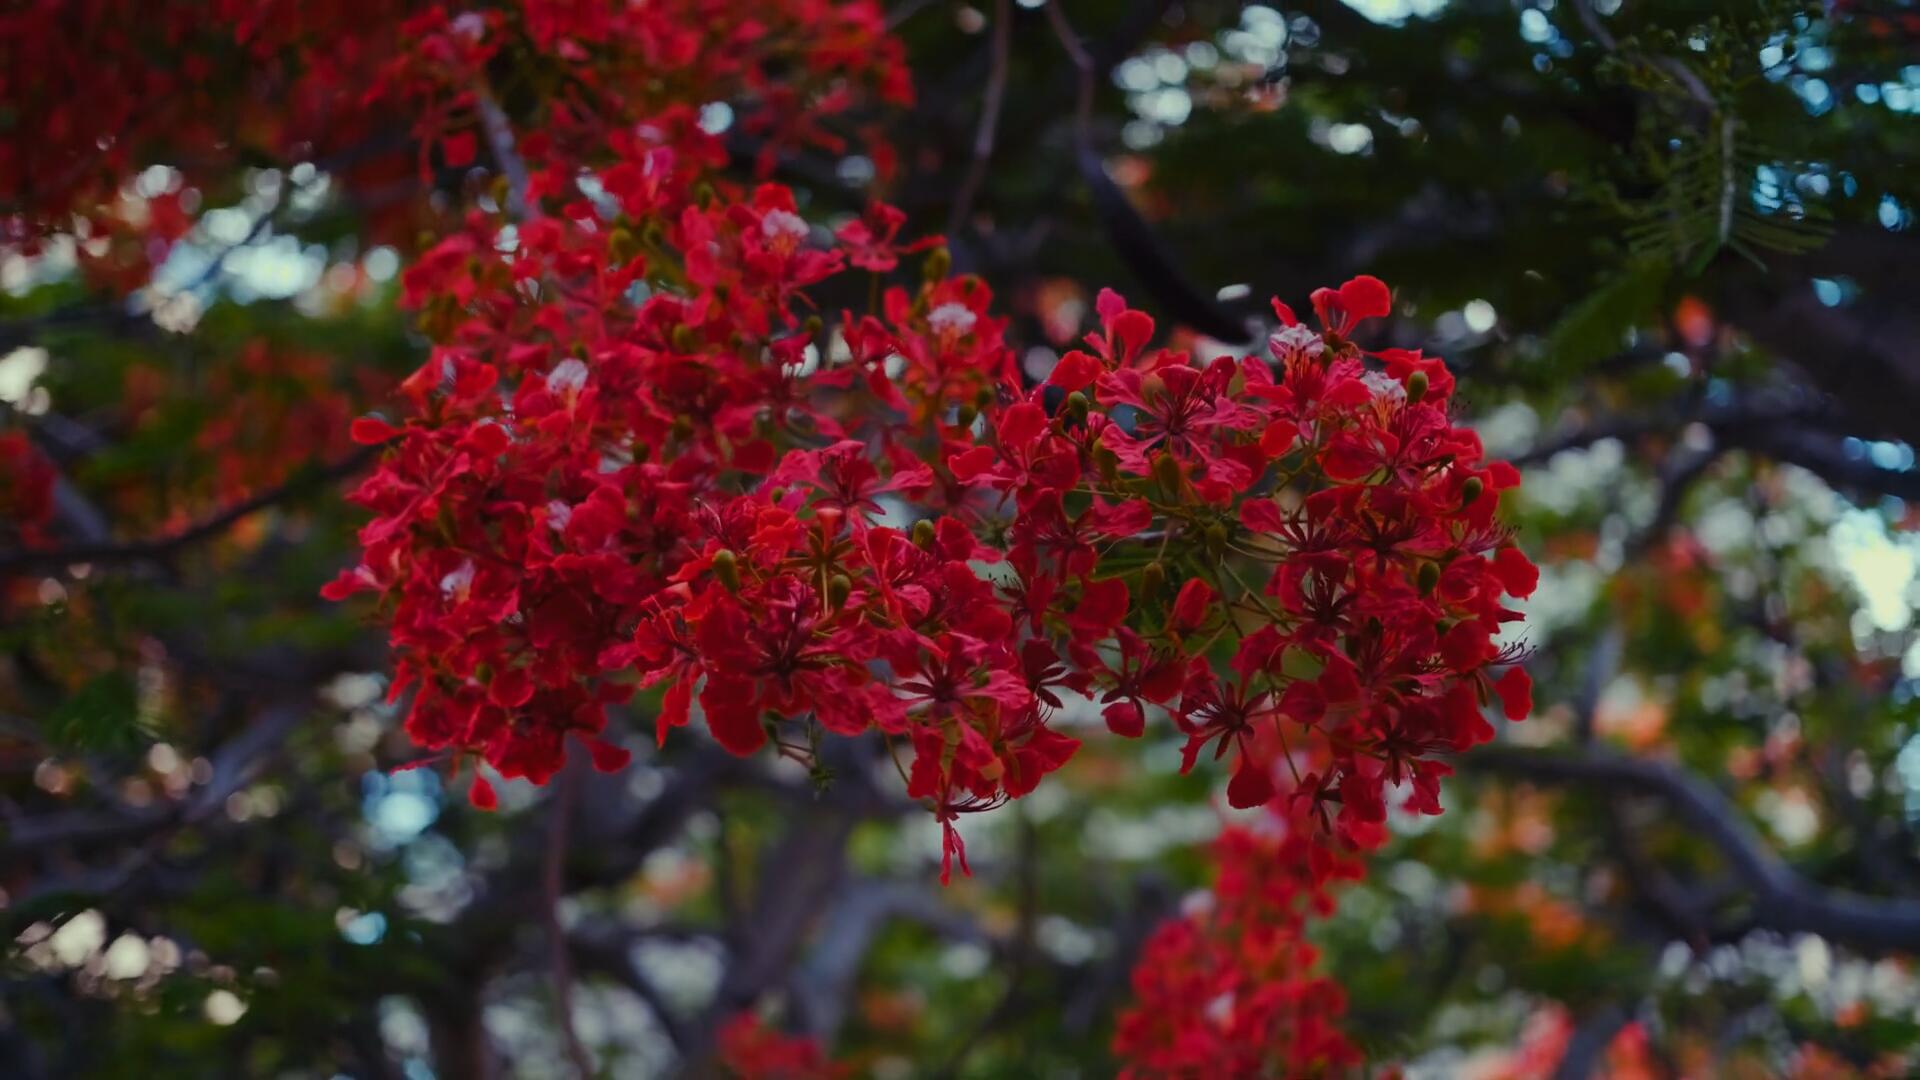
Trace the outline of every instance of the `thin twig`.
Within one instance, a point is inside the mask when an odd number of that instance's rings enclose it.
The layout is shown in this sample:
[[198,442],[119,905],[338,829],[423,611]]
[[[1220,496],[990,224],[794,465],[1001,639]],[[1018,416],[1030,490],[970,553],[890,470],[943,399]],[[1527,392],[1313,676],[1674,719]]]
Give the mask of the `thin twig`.
[[576,762],[569,762],[558,777],[550,808],[550,830],[543,875],[544,899],[558,1024],[569,1056],[578,1075],[584,1080],[596,1075],[592,1061],[578,1034],[574,1021],[572,972],[569,944],[560,915],[560,906],[564,893],[564,873],[570,838],[570,823],[579,770]]
[[1010,65],[1012,10],[1011,0],[997,0],[994,19],[991,66],[983,98],[981,114],[975,135],[969,167],[957,192],[950,213],[947,231],[949,236],[957,236],[984,181],[992,156],[1003,106]]
[[483,131],[496,166],[508,180],[507,207],[510,216],[516,220],[523,219],[529,211],[527,196],[530,186],[530,174],[515,148],[515,140],[510,121],[487,87],[482,86],[476,89],[476,102]]
[[1083,144],[1091,145],[1091,117],[1096,75],[1096,63],[1081,42],[1065,15],[1058,0],[1050,0],[1046,5],[1047,16],[1056,36],[1076,69],[1076,136]]
[[[1712,92],[1693,70],[1683,62],[1673,57],[1638,54],[1636,58],[1666,73],[1681,85],[1695,104],[1710,114],[1718,111],[1718,103]],[[1588,0],[1573,0],[1574,9],[1583,25],[1608,52],[1625,53],[1618,41],[1601,21]]]

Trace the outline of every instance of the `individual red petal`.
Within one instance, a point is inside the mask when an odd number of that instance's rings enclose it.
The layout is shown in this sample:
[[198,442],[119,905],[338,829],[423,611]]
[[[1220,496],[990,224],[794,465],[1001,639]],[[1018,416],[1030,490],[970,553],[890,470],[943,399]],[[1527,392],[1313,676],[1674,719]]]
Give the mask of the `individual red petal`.
[[1117,579],[1110,579],[1105,581],[1089,581],[1084,587],[1081,600],[1072,615],[1072,622],[1098,636],[1103,636],[1125,618],[1128,608],[1128,591],[1124,582]]
[[1504,714],[1509,720],[1518,721],[1526,719],[1532,711],[1532,680],[1523,667],[1515,666],[1509,668],[1494,684],[1494,690],[1501,700]]
[[1380,458],[1378,449],[1354,432],[1341,432],[1322,451],[1319,458],[1320,464],[1328,477],[1338,482],[1350,482],[1362,480],[1379,468]]
[[599,738],[589,738],[585,740],[595,768],[600,772],[609,773],[623,769],[630,762],[632,755],[630,751]]
[[1190,629],[1199,625],[1205,618],[1208,606],[1214,597],[1213,590],[1201,579],[1193,578],[1183,585],[1176,599],[1172,612],[1172,624],[1182,629]]
[[1484,664],[1493,652],[1487,628],[1477,620],[1470,619],[1455,626],[1440,638],[1439,647],[1442,659],[1450,670],[1463,673],[1474,671]]
[[1299,439],[1299,427],[1292,422],[1284,419],[1278,419],[1269,424],[1261,436],[1259,444],[1262,452],[1271,458],[1276,458],[1290,450]]
[[487,811],[492,811],[498,808],[498,795],[492,784],[480,775],[477,768],[468,792],[469,802],[476,808]]
[[1317,680],[1317,687],[1324,701],[1338,703],[1356,701],[1360,696],[1362,687],[1357,669],[1344,655],[1336,654],[1328,658],[1325,668]]
[[465,168],[475,160],[477,148],[477,138],[472,132],[460,132],[447,135],[442,139],[442,151],[446,166],[452,169]]
[[362,445],[377,445],[387,441],[400,433],[400,429],[396,428],[377,417],[368,416],[355,419],[350,426],[350,436],[355,443]]
[[1275,793],[1275,787],[1269,771],[1243,751],[1240,756],[1237,768],[1228,785],[1228,801],[1231,807],[1242,809],[1260,806],[1272,799]]
[[710,675],[700,694],[700,701],[706,716],[710,731],[723,748],[737,756],[746,757],[757,751],[766,742],[766,734],[760,723],[759,709],[752,685],[748,681]]
[[1497,551],[1493,561],[1494,572],[1510,595],[1521,598],[1529,597],[1536,589],[1539,578],[1539,570],[1526,555],[1516,547],[1506,546]]
[[971,481],[991,469],[997,456],[992,447],[986,446],[976,446],[964,452],[948,457],[948,465],[956,480],[963,482]]
[[524,705],[532,698],[536,687],[525,668],[508,668],[496,673],[489,687],[489,698],[505,709],[514,709]]
[[374,588],[375,584],[368,575],[364,573],[361,567],[356,566],[343,571],[321,589],[320,594],[323,599],[335,602],[343,600],[359,592]]
[[1297,325],[1300,321],[1291,307],[1275,296],[1270,302],[1273,310],[1283,325],[1289,327]]
[[1088,520],[1084,524],[1092,532],[1109,537],[1131,537],[1148,528],[1152,524],[1153,512],[1151,504],[1144,498],[1130,500],[1114,507],[1108,508],[1097,505],[1088,511]]
[[1352,321],[1387,316],[1391,310],[1390,290],[1380,279],[1367,275],[1360,275],[1344,283],[1339,290],[1340,303]]
[[1078,349],[1064,354],[1047,379],[1047,385],[1059,387],[1069,393],[1081,390],[1090,385],[1104,370],[1102,363],[1096,358]]
[[661,709],[656,722],[657,745],[664,746],[669,728],[687,725],[689,721],[692,695],[692,678],[678,678],[670,685],[664,695]]
[[1107,706],[1102,714],[1110,730],[1117,735],[1129,738],[1139,738],[1144,732],[1145,719],[1143,710],[1136,701],[1121,701]]
[[1283,521],[1278,506],[1269,499],[1256,499],[1244,503],[1241,508],[1240,517],[1242,525],[1250,531],[1264,533],[1279,532],[1283,527]]
[[996,430],[1003,448],[1008,450],[1029,448],[1048,428],[1048,420],[1044,410],[1031,402],[1023,401],[1008,407],[1002,415]]
[[1122,355],[1130,356],[1146,345],[1151,340],[1155,327],[1154,319],[1142,311],[1130,310],[1121,313],[1114,319],[1113,326],[1114,336],[1119,340],[1123,351]]

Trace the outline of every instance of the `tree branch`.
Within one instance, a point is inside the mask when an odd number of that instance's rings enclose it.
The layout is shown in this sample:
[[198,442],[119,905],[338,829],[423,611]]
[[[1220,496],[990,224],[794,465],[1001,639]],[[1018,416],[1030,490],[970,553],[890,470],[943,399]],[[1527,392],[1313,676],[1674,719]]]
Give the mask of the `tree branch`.
[[592,1060],[579,1036],[573,1013],[573,987],[569,944],[560,914],[575,792],[578,785],[581,762],[576,759],[564,762],[551,800],[548,843],[543,869],[544,909],[558,1024],[570,1061],[581,1080],[590,1080],[595,1074]]
[[1597,748],[1580,754],[1495,745],[1461,756],[1457,763],[1465,770],[1502,774],[1548,784],[1584,784],[1626,789],[1662,799],[1683,823],[1719,850],[1736,877],[1754,893],[1753,918],[1755,925],[1786,933],[1811,932],[1869,953],[1920,953],[1920,904],[1824,888],[1801,877],[1762,841],[1729,798],[1709,782],[1672,763],[1628,756]]
[[947,229],[949,236],[957,236],[961,229],[983,182],[992,157],[999,120],[1002,112],[1010,65],[1012,12],[1010,0],[996,0],[990,68],[981,107],[981,112],[973,143],[969,167],[956,194],[950,211]]
[[380,448],[368,445],[335,462],[299,471],[283,483],[237,503],[173,534],[127,542],[91,541],[55,548],[0,552],[0,578],[10,574],[35,571],[54,572],[75,564],[110,564],[164,560],[184,548],[219,535],[248,516],[357,473],[373,461]]

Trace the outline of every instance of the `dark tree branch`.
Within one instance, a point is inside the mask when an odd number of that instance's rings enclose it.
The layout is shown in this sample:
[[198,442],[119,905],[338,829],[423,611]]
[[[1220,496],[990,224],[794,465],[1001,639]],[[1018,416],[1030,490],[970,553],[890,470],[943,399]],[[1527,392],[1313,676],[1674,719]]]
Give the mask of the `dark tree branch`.
[[1920,498],[1920,470],[1883,467],[1845,447],[1851,417],[1836,411],[1826,399],[1808,394],[1767,392],[1727,405],[1703,409],[1667,408],[1644,414],[1625,414],[1600,418],[1551,437],[1510,459],[1518,467],[1546,464],[1562,452],[1586,449],[1609,438],[1627,442],[1659,436],[1675,436],[1691,423],[1700,423],[1712,433],[1719,448],[1743,450],[1809,471],[1844,493]]
[[1087,186],[1097,216],[1116,252],[1167,314],[1179,322],[1224,342],[1241,343],[1252,339],[1246,319],[1220,306],[1197,289],[1168,247],[1106,172],[1105,164],[1095,146],[1091,126],[1093,89],[1104,72],[1080,41],[1057,1],[1051,0],[1046,6],[1055,34],[1077,70],[1079,81],[1075,125],[1075,161],[1083,183]]
[[544,907],[558,1026],[571,1063],[581,1080],[590,1080],[595,1074],[592,1060],[579,1036],[573,1013],[573,984],[568,941],[560,914],[576,789],[580,780],[581,761],[571,760],[564,763],[551,800],[548,843],[543,868]]
[[378,446],[360,447],[339,461],[299,470],[285,482],[224,509],[174,534],[125,542],[94,540],[53,548],[0,552],[0,577],[21,572],[55,572],[76,564],[113,564],[164,561],[185,548],[220,535],[250,515],[289,500],[300,498],[326,485],[351,476],[368,466],[380,451]]
[[1596,1010],[1578,1024],[1553,1074],[1553,1080],[1586,1080],[1591,1077],[1614,1038],[1632,1019],[1631,1015],[1617,1004],[1609,1004]]
[[817,939],[792,980],[796,988],[792,1001],[801,1009],[806,1029],[824,1042],[831,1042],[842,1025],[860,967],[877,936],[891,923],[899,919],[921,925],[947,940],[987,945],[994,944],[969,916],[943,902],[937,891],[919,882],[880,880],[857,880],[851,883],[825,918]]
[[7,835],[0,848],[9,858],[17,858],[64,846],[87,848],[138,841],[175,827],[199,822],[220,811],[229,797],[257,777],[266,762],[282,748],[288,735],[311,714],[305,703],[290,701],[272,705],[242,731],[210,756],[213,768],[209,782],[186,799],[162,806],[116,811],[72,811],[43,814],[9,822]]
[[948,235],[957,237],[964,225],[990,165],[1003,106],[1010,65],[1012,21],[1012,6],[1009,0],[996,0],[992,42],[991,63],[967,171],[955,195],[948,219]]
[[1812,932],[1868,953],[1920,953],[1920,902],[1874,897],[1819,886],[1801,877],[1764,843],[1725,794],[1705,780],[1672,763],[1627,756],[1597,748],[1579,753],[1534,750],[1497,744],[1464,755],[1457,760],[1464,770],[1506,775],[1546,784],[1584,784],[1654,796],[1663,800],[1681,821],[1720,852],[1735,876],[1754,893],[1753,924],[1784,933]]

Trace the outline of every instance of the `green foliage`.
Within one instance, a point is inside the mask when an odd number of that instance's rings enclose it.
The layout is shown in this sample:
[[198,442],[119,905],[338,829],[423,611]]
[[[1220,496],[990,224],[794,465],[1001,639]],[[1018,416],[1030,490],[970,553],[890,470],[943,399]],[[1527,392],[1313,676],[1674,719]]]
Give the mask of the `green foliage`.
[[89,680],[52,710],[47,717],[44,730],[53,748],[66,752],[120,752],[130,750],[152,740],[154,733],[144,725],[139,715],[137,686],[133,675],[123,670],[113,670]]

